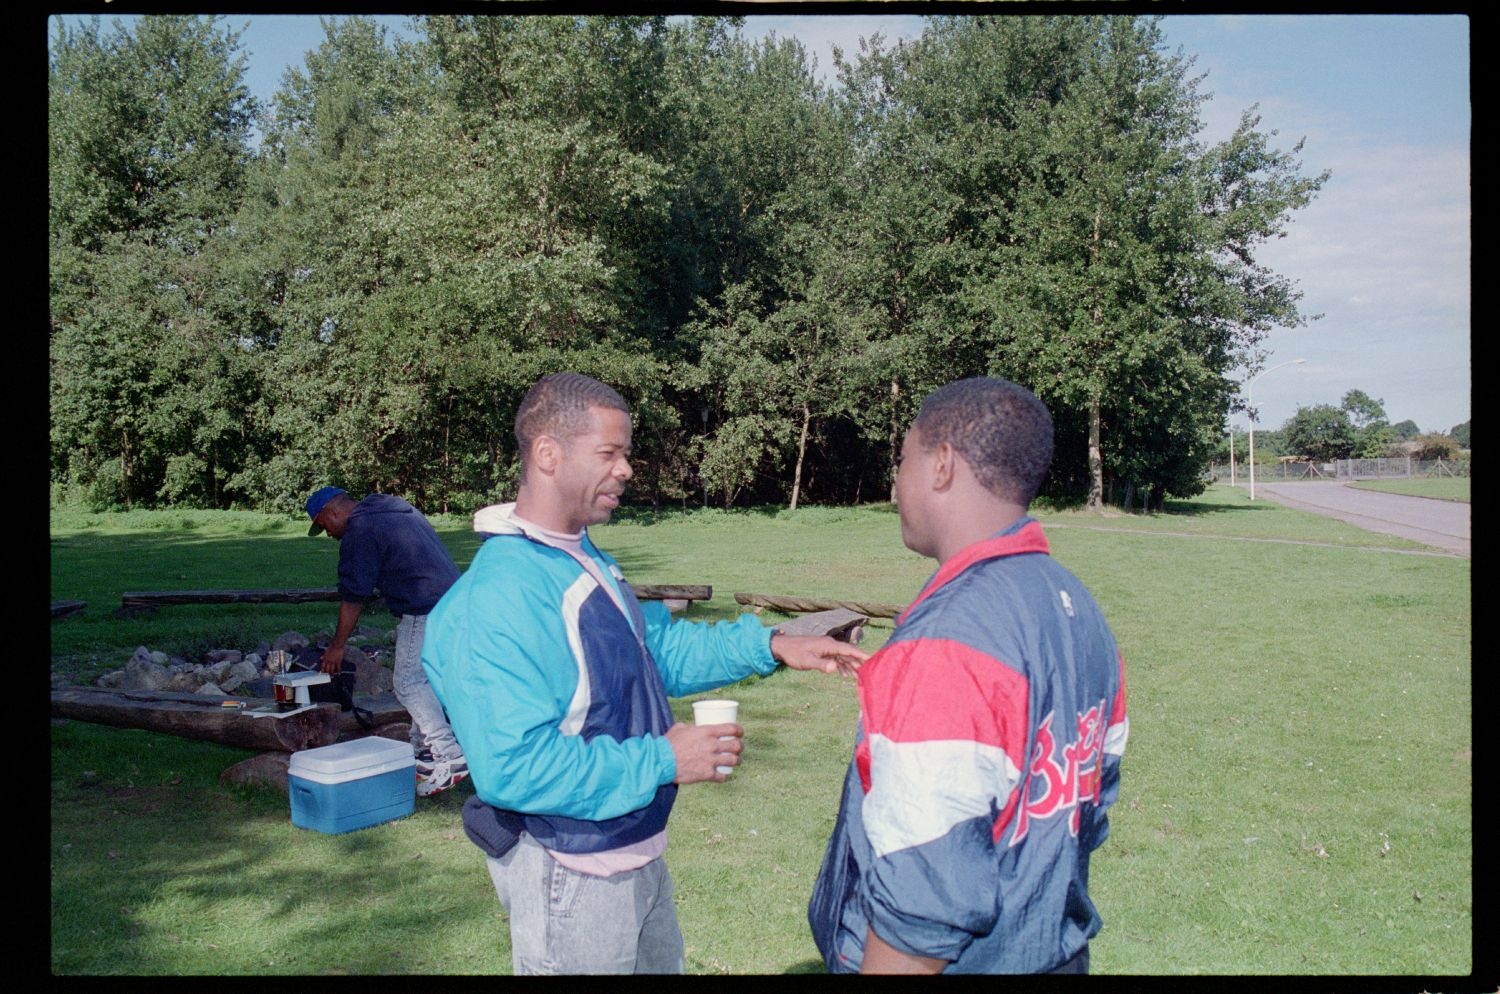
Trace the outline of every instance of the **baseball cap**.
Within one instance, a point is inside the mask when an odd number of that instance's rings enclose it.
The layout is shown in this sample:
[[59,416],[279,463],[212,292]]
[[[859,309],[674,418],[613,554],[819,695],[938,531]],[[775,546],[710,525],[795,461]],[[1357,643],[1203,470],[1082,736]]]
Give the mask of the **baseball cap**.
[[308,516],[314,522],[309,529],[308,536],[315,536],[323,533],[324,528],[316,523],[317,516],[334,497],[347,493],[344,489],[332,486],[328,486],[320,489],[308,497],[305,505]]

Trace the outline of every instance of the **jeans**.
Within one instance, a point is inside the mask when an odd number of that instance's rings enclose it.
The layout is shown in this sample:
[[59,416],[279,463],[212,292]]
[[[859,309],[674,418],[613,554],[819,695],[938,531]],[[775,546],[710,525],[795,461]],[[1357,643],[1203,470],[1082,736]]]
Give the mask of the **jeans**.
[[411,718],[410,740],[415,751],[430,748],[436,762],[461,760],[464,756],[448,722],[444,711],[431,688],[421,664],[421,651],[426,615],[403,615],[397,625],[393,685],[394,693]]
[[516,846],[500,858],[487,858],[487,866],[501,904],[509,911],[514,974],[683,974],[685,967],[685,949],[672,900],[672,882],[663,857],[638,869],[604,877],[581,874],[561,866],[527,833],[522,834]]

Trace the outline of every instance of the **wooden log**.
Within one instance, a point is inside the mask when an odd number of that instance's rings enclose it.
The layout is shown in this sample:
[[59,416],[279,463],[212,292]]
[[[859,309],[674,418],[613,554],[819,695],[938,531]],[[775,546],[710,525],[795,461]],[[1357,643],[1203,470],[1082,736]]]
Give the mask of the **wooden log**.
[[821,612],[843,608],[869,617],[895,618],[905,609],[905,605],[854,602],[850,601],[736,592],[733,596],[738,603],[760,609],[769,608],[787,613]]
[[638,599],[645,600],[670,600],[705,601],[712,598],[712,587],[707,585],[660,585],[630,584]]
[[56,619],[78,613],[85,609],[87,602],[82,600],[61,600],[51,602],[51,618]]
[[839,608],[804,615],[776,625],[776,629],[783,634],[798,636],[828,636],[857,645],[862,639],[864,626],[871,620],[868,616],[843,608]]
[[126,592],[121,594],[121,611],[172,605],[230,603],[265,603],[269,602],[296,603],[340,600],[336,586],[323,588],[238,590],[194,590],[147,592]]
[[86,687],[66,687],[51,691],[51,716],[127,728],[139,728],[183,737],[262,751],[293,751],[333,744],[339,737],[342,716],[337,704],[323,704],[284,718],[255,718],[221,704],[225,700],[243,701],[248,708],[273,702],[265,699],[236,698],[163,691],[141,691]]
[[[116,614],[126,616],[147,613],[163,606],[199,604],[292,603],[333,602],[341,600],[336,587],[290,589],[190,590],[149,592],[126,592],[121,594],[121,605]],[[712,598],[712,587],[707,585],[678,585],[631,585],[639,599],[646,600],[708,600]],[[54,617],[58,608],[54,603]]]

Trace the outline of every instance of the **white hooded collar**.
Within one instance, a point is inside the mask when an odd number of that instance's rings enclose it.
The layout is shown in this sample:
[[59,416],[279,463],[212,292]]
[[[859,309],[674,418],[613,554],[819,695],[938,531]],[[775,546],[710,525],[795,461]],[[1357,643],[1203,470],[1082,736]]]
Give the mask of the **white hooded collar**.
[[491,535],[508,534],[525,534],[526,530],[520,520],[515,518],[514,513],[516,506],[514,502],[485,506],[473,514],[473,530],[478,533]]
[[559,543],[575,542],[586,538],[586,531],[576,536],[570,536],[550,532],[541,526],[517,515],[515,502],[485,506],[473,514],[473,528],[475,532],[488,536],[503,535],[520,535],[550,546],[555,546]]

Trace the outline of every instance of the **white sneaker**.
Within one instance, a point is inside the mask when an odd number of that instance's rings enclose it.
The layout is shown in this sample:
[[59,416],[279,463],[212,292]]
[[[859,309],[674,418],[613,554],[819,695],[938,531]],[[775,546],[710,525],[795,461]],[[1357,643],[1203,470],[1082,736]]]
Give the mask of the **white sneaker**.
[[468,776],[468,769],[465,760],[461,758],[453,761],[439,761],[433,766],[430,774],[423,776],[419,771],[416,787],[416,795],[421,796],[431,796],[451,788]]

